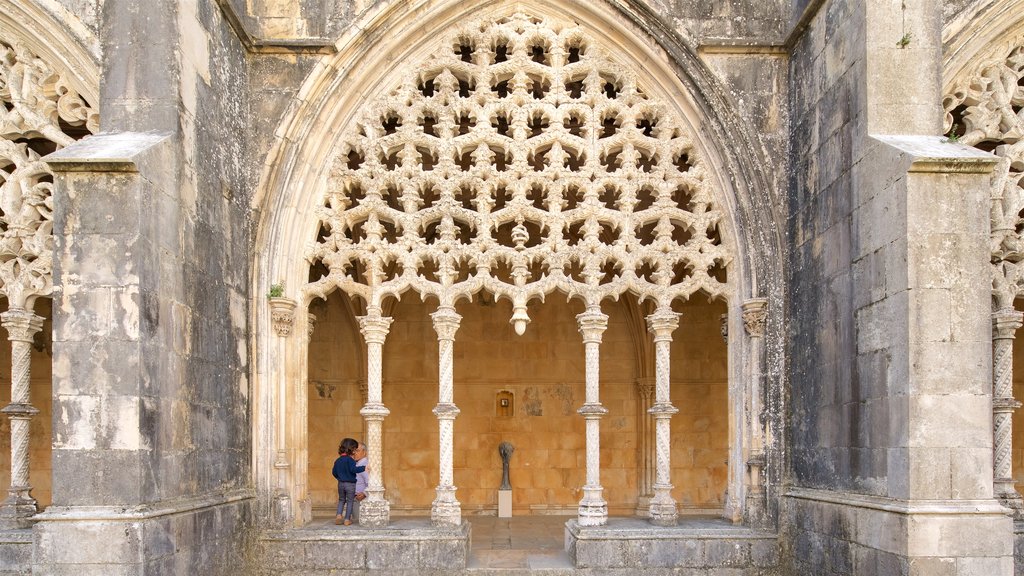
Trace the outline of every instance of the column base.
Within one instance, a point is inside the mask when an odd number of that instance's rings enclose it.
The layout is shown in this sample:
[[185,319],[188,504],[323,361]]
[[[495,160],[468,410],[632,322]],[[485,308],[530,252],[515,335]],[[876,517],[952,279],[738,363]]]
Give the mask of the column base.
[[360,526],[375,528],[382,528],[388,525],[390,517],[390,505],[388,501],[383,499],[375,500],[368,498],[360,504],[359,517],[358,522]]
[[1014,489],[1010,491],[1001,491],[997,493],[996,498],[1001,504],[1011,510],[1011,515],[1015,521],[1020,521],[1024,520],[1024,497]]
[[36,521],[32,518],[39,512],[36,500],[29,495],[30,488],[24,488],[16,489],[12,488],[10,494],[0,507],[0,529],[18,529],[31,528]]
[[432,504],[431,513],[431,524],[436,527],[452,526],[452,527],[461,525],[461,505],[455,497],[455,487],[438,487],[436,497]]
[[655,495],[650,504],[649,522],[657,526],[673,526],[677,524],[678,518],[678,513],[676,503],[667,492]]
[[580,503],[578,509],[578,524],[581,526],[604,526],[607,522],[608,517],[607,502],[600,497],[592,498],[585,497]]

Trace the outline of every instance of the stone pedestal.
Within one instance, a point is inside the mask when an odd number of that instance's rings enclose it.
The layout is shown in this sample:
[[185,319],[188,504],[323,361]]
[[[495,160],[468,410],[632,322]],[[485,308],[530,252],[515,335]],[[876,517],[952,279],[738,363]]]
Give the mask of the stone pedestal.
[[498,518],[512,518],[512,490],[498,490]]

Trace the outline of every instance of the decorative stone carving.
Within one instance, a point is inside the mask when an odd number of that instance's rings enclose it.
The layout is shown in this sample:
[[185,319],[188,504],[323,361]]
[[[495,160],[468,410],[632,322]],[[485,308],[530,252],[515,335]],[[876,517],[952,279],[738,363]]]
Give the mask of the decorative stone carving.
[[992,390],[994,446],[993,450],[994,464],[994,491],[996,496],[1013,510],[1015,518],[1024,518],[1024,500],[1016,490],[1012,472],[1012,412],[1022,404],[1013,397],[1013,342],[1016,332],[1024,323],[1024,314],[1013,309],[1002,309],[993,313],[993,386]]
[[460,412],[453,400],[454,339],[462,318],[452,306],[442,306],[431,315],[439,343],[439,401],[433,412],[439,421],[439,483],[436,489],[436,497],[432,504],[432,524],[436,526],[458,526],[461,522],[461,506],[455,495],[456,489],[454,485],[453,462],[454,421]]
[[608,316],[600,311],[600,307],[592,306],[577,316],[578,329],[583,338],[585,349],[585,404],[577,411],[585,418],[586,434],[586,483],[583,487],[583,496],[578,507],[578,520],[581,526],[600,526],[607,522],[607,503],[603,496],[603,488],[600,483],[600,420],[609,411],[601,405],[599,398],[599,373],[600,345],[602,336],[608,325]]
[[742,316],[745,328],[748,335],[753,338],[760,338],[764,336],[765,328],[767,299],[761,298],[753,298],[742,303]]
[[271,311],[271,322],[276,334],[280,337],[287,337],[291,335],[293,328],[295,309],[297,305],[295,301],[289,298],[283,297],[270,297],[268,300]]
[[393,318],[382,316],[380,306],[368,306],[366,315],[358,317],[360,330],[367,345],[367,402],[360,411],[366,424],[367,444],[369,455],[369,474],[366,499],[361,502],[359,520],[360,526],[383,527],[388,524],[390,516],[390,503],[385,499],[382,475],[382,421],[391,413],[382,403],[382,349]]
[[946,132],[956,134],[960,143],[993,151],[1001,160],[994,172],[991,193],[991,227],[990,246],[992,254],[994,310],[1012,308],[1014,300],[1020,292],[1024,275],[1021,263],[1024,259],[1024,244],[1020,232],[1024,224],[1021,213],[1024,208],[1024,138],[1024,119],[1016,113],[1024,103],[1024,88],[1020,84],[1024,75],[1024,45],[998,47],[993,57],[980,59],[978,65],[955,83],[955,88],[943,98]]
[[374,303],[412,288],[422,296],[436,296],[444,306],[484,290],[512,301],[515,330],[521,333],[529,321],[526,304],[557,289],[593,305],[628,292],[666,304],[700,290],[715,298],[729,292],[723,273],[733,254],[718,233],[723,214],[713,201],[713,189],[692,137],[682,121],[638,87],[634,74],[607,55],[577,26],[516,15],[493,22],[472,23],[449,38],[442,49],[407,74],[401,86],[369,105],[361,118],[344,134],[323,205],[318,210],[323,231],[308,255],[311,262],[322,263],[330,272],[306,288],[321,297],[337,288]]
[[27,310],[13,309],[0,314],[0,323],[7,329],[12,348],[11,403],[0,411],[11,419],[11,482],[6,499],[0,507],[0,528],[29,528],[32,524],[30,517],[37,512],[36,500],[30,495],[31,487],[29,481],[29,425],[31,418],[40,411],[30,404],[30,393],[29,389],[31,345],[35,334],[42,328],[44,319]]
[[678,516],[676,503],[671,494],[672,485],[670,481],[670,451],[671,447],[670,428],[670,418],[679,411],[670,402],[670,349],[673,331],[678,327],[680,314],[674,312],[667,306],[661,306],[648,316],[649,331],[654,335],[656,360],[655,377],[655,403],[648,411],[655,419],[655,465],[656,479],[652,488],[654,493],[650,505],[650,519],[653,524],[664,526],[675,525]]

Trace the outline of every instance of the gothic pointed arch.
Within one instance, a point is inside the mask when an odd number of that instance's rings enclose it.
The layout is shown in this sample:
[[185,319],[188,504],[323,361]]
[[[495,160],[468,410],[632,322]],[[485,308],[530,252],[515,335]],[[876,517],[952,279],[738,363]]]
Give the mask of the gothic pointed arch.
[[[252,290],[262,295],[278,284],[293,304],[284,313],[301,328],[309,300],[339,288],[372,301],[412,289],[424,296],[457,299],[485,289],[517,304],[516,321],[526,323],[526,304],[557,289],[596,303],[628,292],[665,303],[701,292],[730,301],[734,326],[741,327],[740,302],[767,296],[775,307],[782,281],[780,219],[771,200],[756,140],[736,118],[718,82],[689,46],[642,10],[599,2],[564,7],[557,3],[494,2],[481,9],[457,2],[403,4],[370,14],[306,82],[271,151],[255,201],[260,215]],[[262,493],[290,503],[292,519],[302,517],[304,473],[295,467],[304,457],[303,408],[287,410],[289,381],[304,381],[304,368],[284,368],[304,357],[301,342],[282,344],[270,329],[271,307],[254,308],[256,476]],[[751,346],[736,329],[737,359]],[[779,409],[779,386],[770,385],[772,410]],[[769,333],[782,326],[770,321]]]

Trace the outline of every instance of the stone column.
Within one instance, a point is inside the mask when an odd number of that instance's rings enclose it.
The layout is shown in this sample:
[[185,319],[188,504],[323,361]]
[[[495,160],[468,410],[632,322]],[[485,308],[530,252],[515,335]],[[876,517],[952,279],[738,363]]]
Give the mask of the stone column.
[[584,495],[579,504],[578,511],[578,521],[580,526],[601,526],[607,522],[607,504],[603,497],[603,489],[600,483],[600,420],[608,411],[599,402],[599,375],[600,345],[603,333],[607,327],[608,316],[602,313],[598,306],[590,306],[587,310],[577,316],[578,328],[583,338],[585,349],[586,382],[585,403],[578,411],[586,420],[586,483],[583,488]]
[[382,481],[382,422],[390,412],[382,402],[382,348],[393,318],[382,316],[380,306],[369,306],[366,315],[358,318],[361,332],[367,345],[367,402],[360,411],[366,423],[367,435],[367,444],[369,451],[369,479],[366,491],[367,498],[361,502],[359,524],[363,526],[376,527],[383,527],[388,524],[390,511],[388,502],[384,496],[384,487]]
[[[279,525],[285,525],[295,521],[295,511],[292,493],[294,485],[290,478],[292,469],[288,453],[288,408],[289,375],[282,369],[279,373],[279,380],[275,383],[276,389],[274,416],[274,460],[272,465],[274,472],[274,487],[272,515],[275,523]],[[278,337],[275,345],[280,358],[286,357],[289,344],[287,340],[293,333],[295,313],[297,303],[290,298],[280,296],[268,297],[273,330]]]
[[748,358],[749,364],[746,371],[750,382],[748,391],[749,397],[748,412],[749,446],[746,463],[749,475],[747,490],[747,513],[749,518],[760,518],[764,509],[764,500],[763,471],[765,466],[764,439],[762,416],[762,362],[764,342],[766,298],[754,298],[742,303],[742,317],[747,335],[750,339],[750,352]]
[[654,335],[655,349],[655,403],[648,411],[655,419],[655,436],[656,478],[653,488],[654,494],[650,507],[650,521],[654,524],[664,526],[674,525],[677,520],[677,510],[676,503],[671,495],[672,485],[670,479],[670,418],[679,411],[670,402],[670,348],[673,332],[678,326],[679,314],[672,311],[669,306],[659,306],[657,310],[647,317],[649,331]]
[[42,327],[44,319],[23,308],[15,308],[0,314],[0,323],[8,332],[12,350],[11,403],[0,411],[9,416],[11,424],[11,477],[8,497],[0,508],[0,528],[29,528],[32,524],[31,518],[38,511],[36,502],[30,493],[29,474],[29,425],[31,418],[39,412],[30,402],[30,364],[31,346],[35,335]]
[[648,416],[648,410],[652,404],[654,389],[654,378],[648,377],[639,377],[635,382],[638,400],[637,408],[638,484],[638,497],[637,514],[646,515],[649,509],[655,473],[653,454],[653,422]]
[[1011,308],[1005,308],[995,311],[992,316],[993,328],[992,340],[993,350],[993,388],[992,393],[994,445],[994,493],[1001,503],[1011,508],[1016,519],[1024,518],[1024,501],[1016,490],[1012,474],[1012,412],[1022,404],[1013,397],[1013,342],[1016,330],[1021,327],[1024,314]]
[[460,324],[461,317],[452,306],[442,306],[431,315],[439,343],[439,402],[432,412],[437,416],[439,425],[439,483],[436,489],[436,497],[432,504],[431,514],[432,524],[436,526],[457,526],[461,524],[461,507],[455,495],[456,490],[453,477],[453,437],[454,421],[460,411],[453,401],[453,356],[454,338]]

